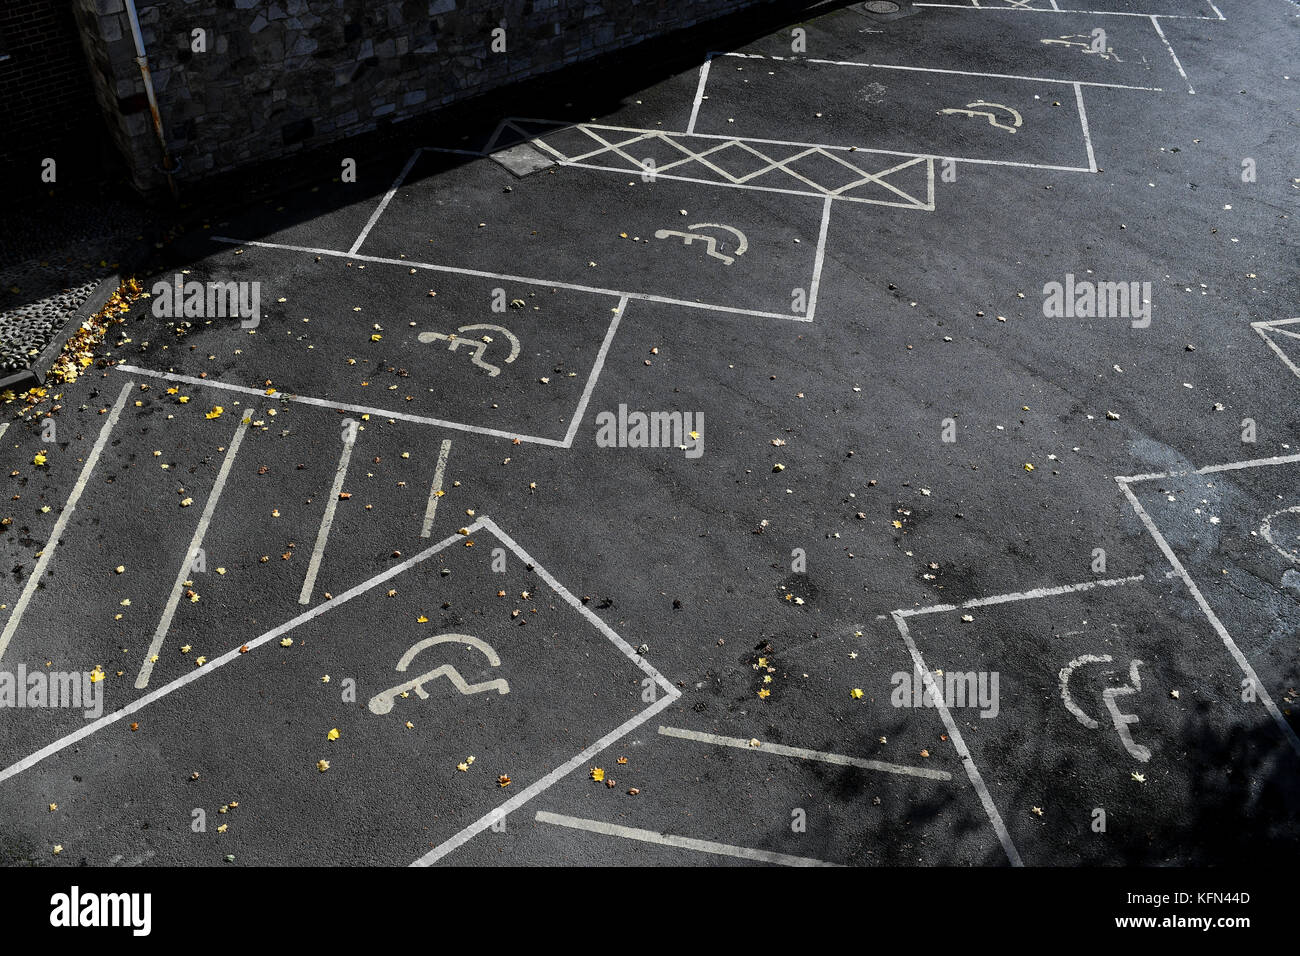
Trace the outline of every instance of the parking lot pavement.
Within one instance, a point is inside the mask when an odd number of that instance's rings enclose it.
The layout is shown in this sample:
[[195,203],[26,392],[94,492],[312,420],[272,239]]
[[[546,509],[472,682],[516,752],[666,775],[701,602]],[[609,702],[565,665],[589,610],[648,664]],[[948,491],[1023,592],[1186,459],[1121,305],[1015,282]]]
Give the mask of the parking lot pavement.
[[0,671],[47,690],[6,704],[0,747],[0,850],[6,863],[934,865],[1219,864],[1293,852],[1297,843],[1296,627],[1300,617],[1300,357],[1295,270],[1295,7],[1224,0],[1010,0],[904,6],[896,17],[843,7],[734,48],[704,51],[696,68],[655,80],[605,114],[503,115],[361,169],[359,183],[305,183],[269,200],[212,211],[182,262],[157,269],[90,369],[4,425]]

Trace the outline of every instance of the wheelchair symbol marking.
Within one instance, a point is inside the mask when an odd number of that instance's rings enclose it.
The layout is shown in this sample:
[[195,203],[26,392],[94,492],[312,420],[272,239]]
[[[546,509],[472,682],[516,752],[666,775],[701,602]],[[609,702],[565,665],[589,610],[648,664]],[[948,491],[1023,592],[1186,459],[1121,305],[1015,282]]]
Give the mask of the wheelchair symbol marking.
[[[368,703],[368,710],[380,716],[392,711],[396,699],[403,693],[413,691],[424,701],[430,698],[423,685],[440,677],[446,676],[462,695],[470,695],[495,689],[501,695],[509,694],[510,690],[508,682],[504,679],[497,679],[476,684],[468,684],[453,665],[445,664],[414,678],[403,682],[374,696]],[[476,648],[487,658],[491,666],[498,667],[501,663],[500,657],[489,644],[473,636],[461,634],[444,634],[419,641],[404,654],[396,666],[396,671],[405,672],[414,658],[425,649],[442,643],[460,643]]]
[[[972,117],[982,116],[988,119],[990,125],[1014,134],[1023,123],[1022,115],[1013,108],[999,104],[978,100],[967,104],[967,108],[948,108],[938,111],[941,114],[960,114]],[[999,122],[994,110],[1006,110],[1012,116],[1012,126]],[[977,110],[973,107],[990,107],[990,110]]]
[[[1129,672],[1130,683],[1117,688],[1108,688],[1103,691],[1103,699],[1115,729],[1128,752],[1138,761],[1145,762],[1151,758],[1151,749],[1134,742],[1129,725],[1139,723],[1139,718],[1135,715],[1121,712],[1116,701],[1117,697],[1132,695],[1142,689],[1139,668],[1143,662],[1135,659],[1131,662]],[[1073,660],[1059,672],[1060,692],[1064,705],[1088,729],[1098,729],[1100,723],[1091,717],[1074,702],[1069,691],[1069,681],[1075,670],[1082,665],[1092,663],[1111,663],[1111,655],[1084,655]]]
[[484,361],[483,356],[492,340],[491,336],[483,335],[477,340],[461,337],[465,333],[491,331],[507,337],[511,347],[510,354],[504,360],[504,364],[514,363],[522,348],[517,337],[507,329],[501,326],[490,324],[472,324],[459,327],[456,333],[445,334],[433,332],[426,332],[418,334],[418,342],[425,343],[443,341],[447,342],[449,351],[455,351],[462,345],[469,345],[474,351],[470,361],[475,365],[486,370],[491,378],[500,375],[500,367]]
[[[681,238],[687,247],[697,240],[702,241],[706,246],[707,255],[720,260],[726,265],[730,265],[748,250],[748,242],[744,233],[734,227],[711,223],[701,223],[687,226],[690,232],[662,229],[655,232],[656,239],[664,239],[672,237]],[[714,238],[695,231],[709,228],[725,230],[735,235],[738,240],[734,258],[718,251],[718,241]]]

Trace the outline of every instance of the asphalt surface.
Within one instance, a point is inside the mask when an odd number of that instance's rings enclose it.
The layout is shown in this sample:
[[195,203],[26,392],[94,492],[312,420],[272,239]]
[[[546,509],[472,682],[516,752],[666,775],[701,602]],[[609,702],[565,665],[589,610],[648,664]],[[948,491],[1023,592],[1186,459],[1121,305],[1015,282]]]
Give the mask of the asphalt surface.
[[[815,861],[843,865],[1194,864],[1293,859],[1300,837],[1297,630],[1300,624],[1300,360],[1296,225],[1300,9],[1284,0],[1089,0],[1075,13],[1035,0],[1018,8],[927,6],[895,19],[836,9],[663,78],[596,117],[566,111],[460,133],[358,169],[358,181],[305,184],[269,200],[219,211],[188,238],[181,264],[140,279],[259,283],[262,319],[158,318],[148,296],[108,335],[103,360],[4,431],[0,671],[103,671],[103,716],[65,706],[4,710],[0,750],[0,860],[8,864],[748,865]],[[1149,316],[1047,316],[1046,284],[1084,281],[1149,283]],[[600,426],[621,409],[693,416],[663,447],[604,447]],[[920,666],[938,683],[969,674],[974,697],[927,707],[909,683]]]

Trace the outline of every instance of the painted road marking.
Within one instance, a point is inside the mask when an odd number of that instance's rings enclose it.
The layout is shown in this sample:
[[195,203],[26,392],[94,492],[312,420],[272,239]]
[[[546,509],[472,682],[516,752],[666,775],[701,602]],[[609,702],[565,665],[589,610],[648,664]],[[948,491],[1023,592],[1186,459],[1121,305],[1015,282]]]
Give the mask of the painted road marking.
[[[1113,724],[1127,751],[1140,762],[1148,762],[1151,756],[1151,749],[1134,742],[1128,725],[1140,721],[1136,715],[1122,713],[1115,702],[1115,697],[1133,694],[1141,690],[1139,668],[1143,662],[1135,659],[1130,662],[1130,683],[1117,688],[1107,687],[1102,694],[1104,703],[1112,718]],[[1086,664],[1112,662],[1113,658],[1109,655],[1083,655],[1069,662],[1059,673],[1060,693],[1065,707],[1088,729],[1098,729],[1100,724],[1075,703],[1069,692],[1069,681],[1076,669]]]
[[[1142,522],[1183,582],[1225,646],[1253,687],[1258,698],[1296,753],[1300,756],[1300,738],[1281,712],[1249,662],[1168,543],[1131,488],[1131,484],[1144,479],[1115,478]],[[1250,466],[1254,464],[1279,464],[1284,462],[1300,460],[1300,454],[1280,459],[1263,460],[1256,463],[1237,463],[1198,470],[1196,474],[1201,474]],[[1168,477],[1166,474],[1148,477]]]
[[[482,335],[475,339],[454,334],[446,334],[434,332],[423,332],[418,335],[418,341],[426,344],[440,341],[447,342],[449,351],[456,351],[460,345],[467,344],[474,349],[471,359],[472,364],[485,370],[491,378],[500,375],[501,368],[484,361],[483,357],[492,341],[492,336]],[[457,333],[483,332],[489,331],[504,335],[510,344],[510,353],[503,361],[507,364],[513,363],[520,354],[521,346],[519,339],[509,330],[502,326],[484,323],[461,326],[457,329]]]
[[1259,533],[1269,544],[1276,551],[1285,559],[1294,563],[1300,564],[1300,553],[1292,553],[1285,550],[1274,540],[1271,524],[1272,520],[1286,514],[1293,514],[1300,513],[1300,506],[1294,506],[1273,512],[1266,516],[1261,524]]
[[[966,108],[946,108],[938,112],[944,114],[965,115],[971,117],[983,117],[987,119],[990,125],[1013,134],[1023,125],[1023,118],[1019,111],[1011,107],[1000,104],[979,100],[966,104]],[[1011,121],[1010,125],[998,121],[997,114],[992,110],[1006,110],[1010,115]],[[973,107],[991,107],[987,110],[977,110]]]
[[370,217],[349,251],[352,255],[357,252],[408,175],[423,151],[417,148],[410,157],[394,182]]
[[[657,230],[654,235],[656,239],[681,238],[685,246],[690,246],[696,240],[700,240],[705,244],[707,256],[723,261],[723,265],[730,265],[748,250],[748,239],[742,231],[727,225],[711,223],[699,223],[686,226],[689,232],[664,229]],[[734,257],[718,252],[718,241],[713,237],[698,233],[698,230],[710,228],[729,231],[739,239]]]
[[503,543],[566,602],[616,646],[627,657],[649,676],[669,695],[675,697],[680,696],[681,691],[661,674],[603,620],[561,584],[523,549],[489,517],[484,516],[477,522],[487,529]]
[[556,593],[653,680],[665,693],[655,702],[540,779],[413,862],[412,866],[431,866],[542,792],[675,702],[682,692],[661,674],[603,620],[570,592],[489,517],[484,516],[477,523],[494,535]]
[[[683,158],[655,167],[654,178],[813,197],[827,196],[852,202],[934,211],[933,158],[930,154],[909,154],[886,150],[872,150],[794,142],[781,144],[805,147],[801,153],[775,160],[751,144],[758,143],[774,144],[779,141],[721,135],[711,135],[586,123],[571,124],[532,118],[519,118],[514,122],[550,125],[558,128],[546,132],[530,133],[511,122],[512,128],[535,146],[549,152],[560,165],[622,174],[646,172],[642,162],[624,150],[640,142],[656,142],[670,146],[683,154]],[[828,186],[790,168],[790,163],[817,154],[859,174],[859,178],[839,186]],[[888,182],[883,178],[923,162],[928,164],[928,196],[923,201]],[[740,177],[708,160],[709,155],[737,147],[767,164]],[[599,145],[583,153],[570,157],[544,140],[547,134],[573,130],[582,132]],[[850,162],[836,152],[911,156],[910,160],[884,170],[870,172]],[[751,180],[775,172],[783,173],[810,187],[814,191],[758,185]],[[901,197],[902,202],[848,195],[849,191],[872,182]],[[712,180],[674,174],[668,170],[694,163],[709,170],[721,178]],[[629,164],[624,167],[602,165],[588,161],[602,154],[613,154]],[[699,151],[683,141],[692,138],[708,140],[718,144]],[[634,133],[632,137],[611,143],[600,132]]]
[[442,441],[428,500],[421,536],[426,538],[430,537],[436,514],[438,502],[441,496],[445,470],[451,446],[450,438]]
[[299,597],[299,603],[305,605],[310,603],[311,595],[326,547],[351,456],[356,444],[356,431],[349,430],[343,442],[344,446],[340,456],[335,475],[327,500],[324,513],[308,568]]
[[1188,94],[1195,94],[1195,91],[1174,50],[1164,33],[1156,16],[1152,15],[1150,19],[1156,31],[1169,53],[1179,73],[1188,84]]
[[549,788],[574,770],[588,763],[591,759],[675,702],[680,692],[664,696],[641,713],[637,714],[581,752],[508,800],[412,863],[411,867],[424,867],[432,865],[467,842],[479,833],[506,818],[509,814]]
[[693,132],[704,96],[713,55],[709,54],[700,67],[699,78],[692,109],[686,130],[688,134]]
[[1083,98],[1081,85],[1077,83],[1074,86],[1077,106],[1084,137],[1090,172],[1097,172],[1097,166],[1086,112]]
[[949,737],[961,760],[968,777],[980,800],[1009,861],[1015,867],[1023,867],[1023,861],[975,764],[958,727],[947,706],[942,689],[935,684],[934,678],[910,633],[902,612],[894,611],[892,616],[926,688],[948,732]]
[[[1153,92],[1163,92],[1163,88],[1120,84],[1097,81],[1086,81],[1025,75],[980,72],[930,67],[810,58],[800,58],[796,62],[823,65],[931,73],[989,78],[1029,81],[1070,85],[1079,85],[1118,89]],[[762,54],[717,51],[710,56],[720,55],[752,59],[768,59],[780,61],[793,58],[766,56]]]
[[931,779],[947,781],[953,779],[949,772],[907,766],[790,746],[763,741],[756,748],[752,741],[660,725],[658,731],[661,735],[755,752],[776,754],[844,766]]
[[[407,267],[439,272],[565,289],[575,291],[683,306],[698,309],[808,323],[809,318],[796,314],[770,312],[694,301],[644,293],[630,292],[533,277],[526,277],[415,261],[348,253],[334,250],[214,236],[214,240],[225,244],[275,249]],[[624,173],[628,170],[610,168],[610,171]],[[699,180],[710,185],[719,185],[714,182]],[[254,394],[266,394],[254,389]],[[813,195],[805,193],[794,193],[798,195]]]
[[[627,307],[628,299],[625,295],[620,299],[613,318],[602,343],[575,412],[562,443],[563,447],[568,448],[572,446],[597,382],[606,360],[615,335]],[[811,322],[811,312],[807,318]]]
[[[413,690],[420,699],[428,700],[430,696],[423,685],[445,675],[462,696],[466,696],[493,690],[504,696],[510,692],[509,683],[504,679],[497,679],[475,684],[467,683],[454,666],[445,664],[375,695],[368,703],[368,709],[377,716],[390,713],[398,696]],[[494,648],[485,641],[470,635],[462,634],[441,634],[417,642],[403,654],[395,668],[398,672],[405,672],[415,657],[426,648],[445,643],[458,643],[471,646],[483,653],[492,667],[499,667],[502,661]]]
[[180,600],[184,583],[193,573],[194,558],[201,545],[230,472],[235,457],[246,434],[253,412],[250,408],[237,426],[209,497],[181,564],[166,605],[143,661],[134,686],[138,689],[147,688],[152,672],[154,659],[160,652]]
[[1300,339],[1300,329],[1293,331],[1282,329],[1281,326],[1291,325],[1300,323],[1300,317],[1285,320],[1253,322],[1251,326],[1261,337],[1269,347],[1297,377],[1300,377],[1300,368],[1270,337],[1268,332],[1275,332],[1290,338]]
[[1037,588],[1029,591],[1008,593],[970,600],[958,605],[946,604],[934,605],[918,608],[896,610],[891,614],[904,618],[919,615],[988,606],[1026,600],[1032,600],[1089,590],[1100,587],[1114,587],[1143,581],[1145,576],[1140,574],[1127,577],[1087,581],[1062,586]]
[[52,559],[60,539],[72,516],[89,478],[120,416],[129,392],[135,382],[128,381],[123,386],[69,496],[49,538],[19,597],[0,637],[0,658],[2,658],[22,619],[23,615]]
[[839,865],[824,861],[763,850],[736,846],[691,838],[542,811],[538,811],[535,818],[538,822],[551,824],[608,836],[612,836],[670,847],[787,866],[804,867],[835,867]]
[[1185,476],[1193,474],[1209,474],[1235,470],[1300,462],[1300,453],[1288,455],[1242,461],[1202,467],[1198,469],[1190,469],[1176,470],[1132,476],[1116,476],[1115,480],[1122,484],[1143,482],[1153,480]]
[[[1085,85],[1106,88],[1154,92],[1163,92],[1158,88],[1014,74],[989,73],[938,68],[811,58],[789,58],[778,56],[735,52],[716,55],[787,63],[805,68],[824,67],[899,71],[921,75],[933,74],[1025,83],[1047,83],[1073,86],[1076,90]],[[985,118],[993,127],[1012,134],[1022,127],[1023,119],[1019,109],[981,99],[967,105],[966,109],[951,107],[934,109],[935,115],[958,114]],[[943,155],[942,150],[946,148],[949,136],[935,129],[928,132],[913,130],[907,133],[907,141],[901,145],[910,145],[919,137],[919,145],[936,147],[928,152],[909,152],[902,150],[874,150],[842,144],[841,148],[859,152],[881,152],[899,155],[928,156],[931,160],[944,158],[962,162],[975,162],[973,158]],[[1092,163],[1087,167],[1071,167],[1009,159],[986,159],[987,163],[1028,168],[1054,169],[1093,172]],[[1029,143],[1025,148],[1032,150],[1034,157],[1045,148],[1056,149],[1056,144]],[[987,147],[997,156],[1012,155],[1007,148],[993,144]],[[816,79],[815,74],[800,72],[799,81],[812,85]],[[935,92],[934,107],[942,107],[944,101]],[[760,143],[766,141],[754,138],[745,138],[748,143]],[[1007,111],[1010,115],[1005,117],[998,115],[995,110]],[[815,144],[801,142],[797,144],[815,148]],[[784,162],[792,162],[802,157],[794,156]],[[707,134],[695,133],[695,137],[703,137]]]
[[343,410],[385,417],[391,419],[438,426],[468,432],[557,447],[568,447],[560,440],[520,434],[487,427],[455,422],[391,410],[306,396],[274,392],[269,395],[265,389],[259,389],[208,379],[174,373],[167,373],[124,364],[113,367],[125,373],[144,375],[171,381],[178,381],[197,386],[205,386],[252,395],[275,398],[335,410]]
[[[24,771],[93,734],[241,657],[261,646],[280,637],[301,624],[355,598],[464,538],[459,534],[455,534],[335,597],[306,611],[243,645],[235,648],[174,680],[141,696],[118,710],[90,722],[8,767],[0,771],[0,783]],[[482,526],[483,518],[468,527],[471,534]]]

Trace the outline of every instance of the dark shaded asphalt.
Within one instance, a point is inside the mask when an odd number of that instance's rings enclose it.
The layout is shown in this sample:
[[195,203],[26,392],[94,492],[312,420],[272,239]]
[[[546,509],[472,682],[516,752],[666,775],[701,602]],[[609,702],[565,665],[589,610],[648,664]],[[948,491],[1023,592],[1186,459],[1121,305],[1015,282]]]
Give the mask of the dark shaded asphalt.
[[[452,864],[734,864],[804,858],[851,865],[1210,864],[1293,857],[1297,842],[1296,639],[1300,597],[1300,342],[1283,322],[1297,315],[1297,12],[1290,3],[1172,0],[1092,0],[1070,13],[1031,9],[922,8],[895,20],[839,9],[712,57],[698,110],[699,69],[664,78],[596,117],[554,103],[524,154],[571,160],[524,176],[469,153],[423,152],[389,195],[410,153],[360,166],[358,183],[322,182],[216,213],[183,240],[177,263],[143,279],[259,282],[264,318],[251,332],[229,318],[158,319],[144,298],[104,346],[113,363],[60,390],[53,441],[31,420],[4,432],[3,620],[23,612],[0,656],[0,670],[105,671],[105,723],[57,708],[0,711],[0,857],[8,864],[405,864],[427,855]],[[1075,280],[1150,283],[1149,318],[1044,315],[1045,284]],[[628,411],[691,413],[704,450],[600,446],[600,415]],[[895,690],[917,663],[998,694],[930,708]],[[754,852],[748,858],[577,828],[611,824]],[[368,701],[448,664],[474,694],[444,674],[377,715]],[[480,130],[450,131],[429,145],[476,152],[489,142],[496,115]],[[299,601],[327,515],[330,527],[305,604]],[[204,548],[204,570],[181,571],[194,540]]]

